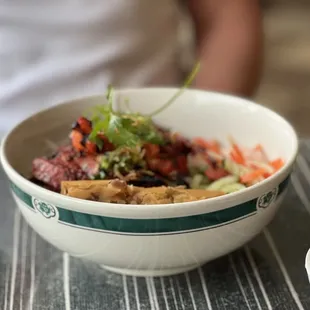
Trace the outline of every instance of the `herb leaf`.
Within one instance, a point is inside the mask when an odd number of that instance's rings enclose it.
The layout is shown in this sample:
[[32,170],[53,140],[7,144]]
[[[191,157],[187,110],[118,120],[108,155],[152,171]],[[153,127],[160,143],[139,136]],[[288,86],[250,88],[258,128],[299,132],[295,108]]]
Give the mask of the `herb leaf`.
[[198,62],[194,67],[193,69],[185,81],[183,85],[167,102],[159,108],[151,113],[149,116],[152,117],[160,113],[173,103],[191,84],[192,83],[200,68],[200,63]]
[[141,140],[139,136],[134,133],[130,130],[132,126],[132,121],[131,119],[123,118],[120,116],[112,114],[110,118],[108,126],[105,132],[106,137],[107,136],[111,143],[118,147],[119,146],[135,146],[140,145],[142,141]]
[[125,146],[130,147],[140,146],[144,143],[161,144],[165,142],[163,135],[155,126],[151,118],[163,111],[175,101],[193,81],[199,69],[199,63],[197,63],[181,88],[162,106],[147,116],[136,113],[120,113],[113,110],[114,91],[112,86],[108,86],[106,97],[107,101],[107,104],[95,107],[93,111],[94,113],[90,119],[92,123],[92,131],[89,136],[89,138],[92,142],[96,143],[99,148],[102,148],[103,142],[98,135],[100,133],[104,134],[109,140],[113,144],[117,147]]
[[164,144],[164,138],[161,132],[159,132],[157,128],[155,126],[151,118],[146,116],[141,116],[140,114],[136,114],[131,116],[132,120],[134,120],[131,130],[134,134],[138,135],[143,142],[145,142],[155,144]]
[[93,114],[90,118],[90,119],[92,123],[92,130],[89,136],[89,140],[97,145],[100,150],[103,148],[103,142],[98,135],[100,133],[104,133],[108,127],[111,115],[110,113],[109,106],[107,105],[101,105],[103,106],[98,106],[93,109]]

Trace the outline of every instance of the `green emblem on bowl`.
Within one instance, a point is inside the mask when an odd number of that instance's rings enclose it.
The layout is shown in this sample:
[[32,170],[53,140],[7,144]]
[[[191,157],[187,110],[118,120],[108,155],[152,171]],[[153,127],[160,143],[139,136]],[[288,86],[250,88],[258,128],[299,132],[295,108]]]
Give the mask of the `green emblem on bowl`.
[[257,203],[257,207],[260,208],[264,208],[264,209],[270,206],[276,199],[278,195],[278,187],[277,187],[272,190],[258,198]]
[[56,207],[50,204],[40,200],[36,198],[33,198],[32,201],[33,205],[37,211],[38,210],[44,217],[48,218],[52,218],[56,216]]

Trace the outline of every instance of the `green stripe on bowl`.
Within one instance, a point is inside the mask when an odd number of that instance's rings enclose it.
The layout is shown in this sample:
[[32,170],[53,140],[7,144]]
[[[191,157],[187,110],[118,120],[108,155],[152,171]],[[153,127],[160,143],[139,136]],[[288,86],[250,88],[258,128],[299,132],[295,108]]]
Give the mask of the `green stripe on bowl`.
[[32,197],[28,194],[24,192],[18,187],[13,183],[11,181],[10,185],[12,190],[16,195],[18,197],[26,204],[31,208],[34,209],[34,207],[32,203]]
[[[94,215],[80,212],[72,211],[59,207],[53,206],[58,210],[59,218],[59,222],[70,225],[77,226],[81,228],[99,230],[117,233],[146,234],[152,234],[171,233],[182,232],[205,229],[224,225],[241,219],[253,215],[257,212],[257,204],[258,198],[251,201],[218,211],[202,214],[183,217],[156,219],[126,219]],[[20,199],[29,207],[36,210],[33,205],[31,196],[18,188],[15,184],[11,183],[11,187],[16,196]],[[278,197],[288,185],[289,178],[288,178],[280,184],[278,190]]]
[[[176,218],[154,219],[126,219],[98,216],[90,215],[77,212],[73,212],[63,209],[59,209],[59,220],[66,223],[85,227],[100,230],[128,233],[141,233],[145,234],[156,233],[162,233],[194,230],[221,225],[256,213],[256,201],[251,201],[251,202],[223,210],[204,214]],[[74,221],[70,220],[71,213],[73,213]]]

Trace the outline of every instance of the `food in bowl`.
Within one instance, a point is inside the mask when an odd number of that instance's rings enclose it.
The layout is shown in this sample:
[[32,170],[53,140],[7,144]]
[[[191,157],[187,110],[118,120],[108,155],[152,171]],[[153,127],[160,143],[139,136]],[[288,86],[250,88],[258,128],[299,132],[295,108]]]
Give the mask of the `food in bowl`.
[[[161,128],[169,128],[190,140],[200,136],[207,141],[215,140],[221,142],[222,150],[229,150],[231,146],[227,137],[227,133],[231,134],[242,148],[243,152],[262,142],[269,159],[282,158],[284,163],[283,167],[264,180],[238,191],[209,199],[181,203],[159,204],[146,206],[101,202],[79,199],[48,190],[29,181],[32,159],[54,152],[50,145],[63,145],[69,131],[68,126],[92,107],[100,105],[106,100],[104,96],[87,97],[60,104],[30,117],[11,130],[1,143],[1,162],[10,182],[14,199],[18,207],[29,224],[40,236],[59,249],[79,258],[93,262],[111,271],[138,276],[159,276],[175,274],[190,270],[240,247],[255,236],[271,221],[283,200],[297,152],[298,141],[294,130],[282,117],[267,109],[248,100],[226,95],[196,90],[186,90],[175,103],[153,118],[154,122]],[[116,90],[116,96],[122,101],[128,98],[132,109],[143,115],[149,114],[174,94],[177,89],[149,88],[137,89]],[[122,107],[116,103],[117,110],[122,111]]]
[[[58,148],[50,157],[39,157],[34,159],[32,163],[32,181],[56,192],[60,192],[62,181],[101,180],[121,179],[132,185],[140,187],[146,187],[167,186],[166,190],[171,191],[171,186],[182,186],[192,189],[202,189],[210,191],[220,191],[227,194],[241,190],[265,179],[277,172],[285,164],[282,159],[269,160],[261,144],[257,144],[254,148],[245,149],[240,146],[230,137],[230,147],[225,150],[217,140],[207,140],[200,137],[189,139],[174,131],[165,129],[155,124],[152,119],[154,112],[146,116],[132,112],[123,113],[114,111],[112,107],[113,101],[110,88],[107,96],[108,104],[96,106],[92,110],[93,114],[89,119],[83,116],[79,117],[72,127],[69,144]],[[204,197],[215,197],[211,192]],[[165,199],[166,203],[173,202],[170,198]],[[189,194],[188,201],[194,199]],[[101,201],[105,201],[101,195]],[[135,201],[133,198],[127,201]]]

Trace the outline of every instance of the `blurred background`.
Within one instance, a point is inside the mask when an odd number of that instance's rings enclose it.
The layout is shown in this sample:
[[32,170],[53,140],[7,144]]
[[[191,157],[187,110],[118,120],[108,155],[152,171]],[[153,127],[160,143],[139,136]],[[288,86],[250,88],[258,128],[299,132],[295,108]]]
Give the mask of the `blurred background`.
[[[260,0],[263,14],[265,37],[265,61],[262,82],[256,97],[256,101],[276,111],[289,120],[293,125],[301,137],[306,137],[310,138],[310,0]],[[181,32],[181,40],[183,36],[184,41],[191,40],[191,31],[187,32],[185,27]],[[184,63],[187,63],[187,59],[191,59],[191,50],[184,57]],[[186,65],[187,69],[192,66],[192,61],[190,65]]]
[[266,55],[264,73],[262,83],[257,96],[257,101],[262,104],[267,106],[278,112],[288,119],[294,125],[301,137],[307,136],[310,137],[310,0],[262,0],[262,4],[264,15],[264,22],[266,39],[265,46],[265,51]]

